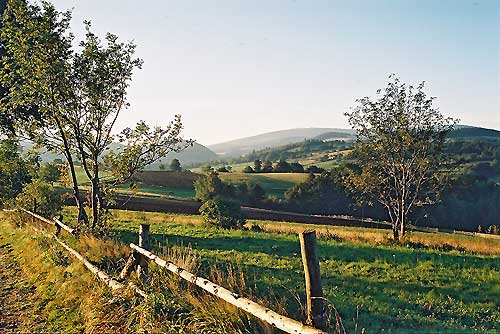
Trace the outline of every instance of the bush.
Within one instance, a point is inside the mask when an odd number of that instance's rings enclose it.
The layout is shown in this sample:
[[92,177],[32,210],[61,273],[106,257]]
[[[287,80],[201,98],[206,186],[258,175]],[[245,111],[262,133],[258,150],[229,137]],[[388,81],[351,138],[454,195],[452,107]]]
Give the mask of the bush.
[[2,139],[0,142],[0,206],[4,205],[8,202],[16,198],[22,191],[24,186],[31,181],[31,177],[27,161],[20,156],[18,142],[12,139]]
[[219,196],[224,196],[229,197],[234,196],[234,190],[231,185],[225,183],[221,180],[216,172],[211,172],[210,174],[200,177],[194,182],[195,194],[195,198],[204,202]]
[[53,216],[61,210],[62,204],[61,196],[55,192],[53,187],[48,183],[40,179],[36,179],[25,186],[21,194],[17,195],[16,202],[17,206],[31,210],[35,209],[33,207],[36,199],[36,212],[41,215],[49,218]]
[[254,171],[252,167],[251,166],[247,166],[243,169],[243,173],[254,173]]
[[235,229],[242,228],[245,223],[245,219],[241,211],[240,205],[238,203],[218,197],[216,198],[207,200],[200,208],[200,213],[205,223],[209,225],[229,229]]

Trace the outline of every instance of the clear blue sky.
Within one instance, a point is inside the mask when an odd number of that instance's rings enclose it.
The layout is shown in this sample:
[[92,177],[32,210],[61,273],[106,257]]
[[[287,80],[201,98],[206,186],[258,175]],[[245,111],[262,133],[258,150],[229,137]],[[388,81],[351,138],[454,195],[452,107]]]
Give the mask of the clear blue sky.
[[133,40],[138,45],[137,55],[145,60],[143,69],[136,72],[129,93],[130,109],[124,112],[117,127],[131,126],[141,118],[153,124],[167,123],[176,112],[183,115],[186,135],[203,144],[209,144],[274,130],[298,127],[348,127],[343,113],[353,106],[356,98],[373,95],[378,88],[384,88],[389,73],[396,73],[404,81],[415,84],[425,79],[429,94],[438,98],[437,103],[443,113],[461,119],[461,123],[500,129],[500,1],[461,0],[325,1],[304,0],[286,1],[258,0],[171,1],[161,0],[53,0],[59,10],[73,8],[73,30],[79,40],[82,36],[84,19],[91,20],[95,31],[102,36],[109,31],[119,35],[122,40]]

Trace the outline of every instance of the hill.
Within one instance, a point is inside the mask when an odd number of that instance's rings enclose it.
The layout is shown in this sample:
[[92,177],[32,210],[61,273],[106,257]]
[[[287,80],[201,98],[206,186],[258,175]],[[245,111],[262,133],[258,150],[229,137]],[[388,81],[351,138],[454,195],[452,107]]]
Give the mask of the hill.
[[[194,143],[192,147],[189,147],[183,151],[176,153],[170,153],[159,161],[148,166],[147,169],[157,169],[161,163],[165,164],[168,166],[172,159],[178,159],[183,166],[209,161],[217,160],[218,156],[212,151],[206,147],[198,143]],[[41,155],[42,162],[51,162],[55,159],[60,159],[65,160],[63,155],[45,151]],[[34,145],[31,143],[26,141],[21,143],[23,152],[28,150]],[[115,151],[120,151],[123,145],[116,143],[112,143],[109,148]]]
[[270,132],[254,136],[242,138],[208,146],[208,148],[224,158],[231,157],[238,157],[253,151],[254,150],[259,150],[281,146],[302,141],[306,139],[310,139],[326,133],[339,133],[345,136],[352,136],[353,131],[349,129],[321,128],[295,128],[297,129],[292,129]]
[[500,139],[500,131],[494,129],[490,129],[479,127],[460,126],[451,133],[450,133],[449,137],[454,139],[461,138],[459,139],[475,138],[479,138],[477,137],[483,138],[487,137],[491,138]]
[[194,145],[181,152],[175,153],[176,152],[170,153],[159,161],[149,166],[148,165],[148,169],[157,169],[160,163],[166,164],[168,166],[172,159],[178,159],[183,166],[204,162],[218,160],[219,158],[216,153],[211,150],[205,146],[198,143],[194,143]]
[[314,137],[314,139],[319,140],[327,141],[334,140],[346,140],[346,141],[354,139],[355,136],[354,133],[336,132],[327,132]]

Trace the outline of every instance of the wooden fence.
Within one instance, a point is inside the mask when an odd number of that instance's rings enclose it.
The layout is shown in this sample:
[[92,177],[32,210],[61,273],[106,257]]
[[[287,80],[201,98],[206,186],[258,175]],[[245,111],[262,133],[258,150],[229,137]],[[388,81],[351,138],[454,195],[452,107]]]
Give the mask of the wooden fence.
[[[307,325],[301,322],[279,314],[249,299],[239,295],[205,278],[197,276],[171,262],[161,258],[149,251],[149,242],[150,236],[148,224],[141,224],[139,232],[139,245],[131,243],[130,246],[133,251],[120,275],[120,280],[124,280],[135,270],[141,279],[147,275],[148,261],[152,261],[161,267],[166,269],[190,283],[271,325],[287,333],[320,334],[326,334],[327,322],[327,310],[322,293],[320,271],[316,248],[316,235],[314,230],[305,231],[300,234],[300,240],[305,273],[307,302]],[[92,264],[79,253],[67,245],[58,237],[62,229],[73,235],[77,235],[77,231],[63,223],[61,218],[51,220],[25,209],[19,209],[23,212],[43,222],[56,227],[56,234],[51,235],[60,245],[81,262],[94,274],[109,286],[113,291],[126,289],[125,285],[107,274]],[[147,294],[131,283],[127,284],[137,295],[147,298]]]

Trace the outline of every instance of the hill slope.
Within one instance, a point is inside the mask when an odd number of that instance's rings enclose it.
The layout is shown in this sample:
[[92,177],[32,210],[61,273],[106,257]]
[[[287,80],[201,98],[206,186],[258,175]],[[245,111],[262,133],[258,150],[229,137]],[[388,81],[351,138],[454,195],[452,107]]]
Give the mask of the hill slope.
[[494,129],[490,129],[479,127],[460,126],[450,133],[449,137],[454,139],[459,138],[463,139],[467,138],[488,137],[493,138],[500,139],[500,131]]
[[331,132],[346,134],[346,136],[352,135],[353,131],[349,129],[321,128],[295,128],[297,129],[292,129],[270,132],[254,136],[234,140],[207,146],[214,152],[224,157],[237,157],[255,150],[260,150],[266,148],[276,147],[302,141],[305,139],[313,138],[326,133],[333,133]]
[[[160,163],[164,163],[168,166],[172,159],[177,158],[181,163],[181,165],[188,165],[208,161],[217,160],[219,157],[212,151],[206,147],[198,143],[194,143],[194,145],[181,152],[175,153],[176,152],[170,153],[159,161],[147,167],[149,169],[157,169]],[[43,162],[51,162],[55,159],[60,159],[65,160],[62,155],[49,152],[45,152],[40,155]],[[32,143],[26,142],[21,142],[22,151],[26,151],[32,147]],[[117,152],[121,149],[122,145],[118,143],[112,143],[109,148]]]

